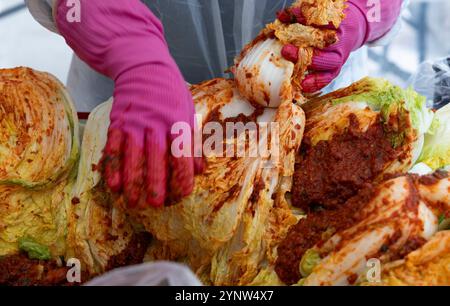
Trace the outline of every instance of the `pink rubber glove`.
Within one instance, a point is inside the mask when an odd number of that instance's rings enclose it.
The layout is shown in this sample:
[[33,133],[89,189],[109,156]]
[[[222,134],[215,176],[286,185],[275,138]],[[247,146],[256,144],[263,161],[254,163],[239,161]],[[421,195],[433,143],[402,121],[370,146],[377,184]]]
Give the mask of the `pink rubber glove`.
[[170,194],[171,201],[192,193],[194,181],[194,173],[201,170],[201,160],[190,157],[174,158],[170,152],[171,141],[176,137],[170,134],[172,125],[177,122],[187,122],[192,129],[194,125],[194,107],[191,95],[181,74],[170,54],[164,38],[163,28],[160,22],[140,0],[125,0],[103,1],[81,0],[81,22],[70,23],[66,17],[69,9],[65,0],[59,0],[56,15],[57,26],[61,34],[79,57],[97,71],[115,80],[114,101],[107,143],[104,153],[104,176],[108,185],[113,192],[123,192],[130,207],[135,207],[142,195],[146,196],[147,203],[156,207],[164,205]]
[[[348,7],[345,12],[346,16],[338,30],[338,37],[339,39],[337,43],[323,50],[315,50],[312,63],[309,68],[311,73],[306,77],[302,84],[303,92],[310,93],[316,92],[328,85],[340,74],[342,67],[350,56],[351,52],[358,49],[368,42],[372,42],[382,37],[393,27],[401,12],[402,0],[380,0],[381,10],[380,16],[381,18],[380,22],[373,21],[369,22],[368,17],[373,6],[367,7],[368,0],[347,0]],[[280,20],[284,22],[294,20],[300,23],[304,23],[304,17],[299,15],[300,9],[293,12],[283,12],[278,14]],[[296,57],[291,55],[295,54],[292,44],[284,47],[283,53],[286,59],[291,60]],[[287,17],[290,14],[295,14],[294,18]]]

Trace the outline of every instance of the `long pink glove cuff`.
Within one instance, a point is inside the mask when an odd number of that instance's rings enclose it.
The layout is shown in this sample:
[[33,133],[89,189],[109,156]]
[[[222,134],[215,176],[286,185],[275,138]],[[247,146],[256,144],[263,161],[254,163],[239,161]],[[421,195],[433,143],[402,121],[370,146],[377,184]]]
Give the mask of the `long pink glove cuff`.
[[352,5],[358,8],[363,16],[366,23],[367,33],[364,38],[364,44],[368,42],[372,42],[380,38],[390,31],[396,22],[401,12],[403,0],[385,0],[375,1],[376,5],[380,4],[379,8],[373,5],[368,8],[369,1],[365,0],[349,0],[347,4]]
[[69,22],[66,17],[69,9],[66,5],[67,0],[59,0],[58,5],[56,19],[57,26],[59,31],[81,59],[90,65],[97,71],[115,80],[118,75],[127,69],[135,65],[150,64],[158,60],[161,56],[170,57],[164,38],[162,25],[156,17],[138,0],[128,0],[98,1],[94,4],[87,0],[81,0],[81,22]]

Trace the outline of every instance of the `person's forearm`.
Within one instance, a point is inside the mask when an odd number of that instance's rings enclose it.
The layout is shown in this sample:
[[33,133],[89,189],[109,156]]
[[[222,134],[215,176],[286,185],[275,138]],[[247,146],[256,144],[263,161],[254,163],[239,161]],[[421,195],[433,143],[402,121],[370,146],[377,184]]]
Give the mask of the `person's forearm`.
[[395,24],[400,15],[402,6],[403,0],[380,0],[376,1],[360,0],[349,0],[347,4],[356,6],[364,16],[367,22],[367,32],[363,44],[372,42],[382,37],[390,31]]

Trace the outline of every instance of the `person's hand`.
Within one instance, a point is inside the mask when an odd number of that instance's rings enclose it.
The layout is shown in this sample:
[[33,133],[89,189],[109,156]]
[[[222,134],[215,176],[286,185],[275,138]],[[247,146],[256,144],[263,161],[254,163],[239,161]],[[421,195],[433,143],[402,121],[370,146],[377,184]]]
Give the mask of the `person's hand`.
[[168,195],[174,200],[192,193],[194,182],[194,174],[201,170],[201,159],[196,159],[191,156],[176,158],[171,154],[171,140],[175,139],[171,134],[171,127],[178,122],[185,122],[193,130],[195,117],[193,101],[184,79],[169,52],[165,41],[161,22],[138,0],[125,0],[103,1],[81,0],[81,22],[69,22],[66,17],[69,9],[66,4],[66,0],[60,0],[56,12],[57,28],[79,57],[97,71],[115,80],[114,101],[107,143],[104,153],[104,177],[112,192],[123,192],[130,207],[135,207],[143,196],[148,204],[156,207],[164,205]]
[[[367,7],[367,0],[349,0],[345,12],[346,17],[337,30],[338,42],[328,48],[321,50],[316,49],[309,70],[309,75],[302,81],[302,88],[305,93],[313,93],[320,90],[332,82],[340,73],[343,66],[346,62],[352,52],[358,49],[366,43],[374,41],[380,38],[388,32],[396,22],[401,10],[402,0],[398,0],[380,1],[380,6],[378,12],[373,6]],[[302,16],[301,9],[289,9],[278,13],[278,17],[282,22],[287,23],[296,22],[305,24],[305,18]],[[294,61],[298,60],[298,49],[292,45],[286,45],[283,49],[282,54],[287,60]],[[377,11],[379,14],[379,20],[377,20]],[[334,28],[330,25],[325,28]]]

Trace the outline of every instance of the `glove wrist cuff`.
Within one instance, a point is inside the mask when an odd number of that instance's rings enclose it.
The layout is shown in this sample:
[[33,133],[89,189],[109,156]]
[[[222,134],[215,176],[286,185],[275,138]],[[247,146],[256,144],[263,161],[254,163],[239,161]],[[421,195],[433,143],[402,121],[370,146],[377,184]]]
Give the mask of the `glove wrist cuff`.
[[347,13],[347,17],[349,21],[352,25],[355,30],[356,37],[355,42],[353,46],[352,51],[356,50],[363,46],[368,40],[370,35],[369,26],[367,20],[366,11],[362,10],[359,4],[358,5],[350,1],[349,0],[348,4]]
[[364,40],[361,46],[369,42],[373,42],[387,34],[394,25],[400,15],[403,0],[398,0],[380,1],[379,4],[375,4],[369,7],[367,0],[349,0],[348,5],[356,9],[361,13],[366,29]]

